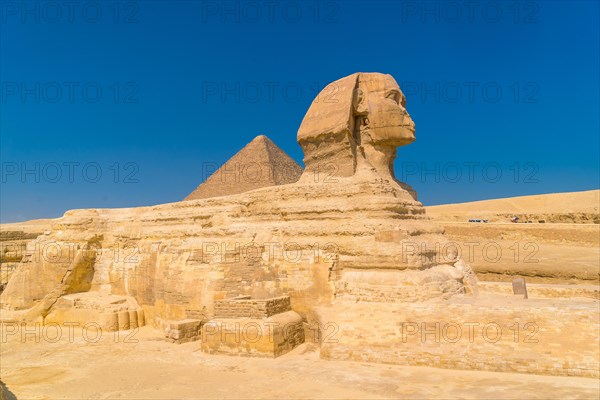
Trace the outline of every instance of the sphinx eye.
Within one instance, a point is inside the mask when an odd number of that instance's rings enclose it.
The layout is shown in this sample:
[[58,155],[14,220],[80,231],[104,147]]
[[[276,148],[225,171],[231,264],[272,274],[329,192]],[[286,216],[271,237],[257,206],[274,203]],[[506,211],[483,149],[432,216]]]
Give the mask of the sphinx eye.
[[387,93],[386,98],[391,99],[397,103],[398,104],[400,104],[400,92],[396,90],[392,90]]

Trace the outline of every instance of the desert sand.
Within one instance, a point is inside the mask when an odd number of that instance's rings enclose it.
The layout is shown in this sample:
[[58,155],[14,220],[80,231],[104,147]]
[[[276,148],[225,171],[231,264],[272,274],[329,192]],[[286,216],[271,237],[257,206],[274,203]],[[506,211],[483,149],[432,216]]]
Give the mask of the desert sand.
[[104,335],[95,343],[85,341],[80,331],[74,331],[71,344],[66,333],[56,344],[42,340],[35,344],[35,335],[30,334],[26,343],[12,336],[2,346],[0,372],[9,389],[21,399],[203,399],[211,398],[236,399],[242,398],[257,399],[289,398],[294,399],[375,399],[392,398],[421,399],[427,398],[502,399],[554,399],[596,399],[600,393],[597,379],[476,371],[452,370],[423,367],[414,367],[356,362],[327,361],[320,359],[315,344],[306,343],[278,359],[249,358],[207,354],[200,352],[198,342],[176,345],[165,342],[160,334],[148,326],[136,332]]
[[540,221],[561,223],[600,223],[600,190],[590,190],[588,191],[546,194],[514,197],[468,202],[427,207],[427,212],[430,217],[440,221],[456,221],[463,222],[471,218],[488,219],[492,222],[510,222],[510,216],[519,216],[521,223],[530,220],[536,223]]

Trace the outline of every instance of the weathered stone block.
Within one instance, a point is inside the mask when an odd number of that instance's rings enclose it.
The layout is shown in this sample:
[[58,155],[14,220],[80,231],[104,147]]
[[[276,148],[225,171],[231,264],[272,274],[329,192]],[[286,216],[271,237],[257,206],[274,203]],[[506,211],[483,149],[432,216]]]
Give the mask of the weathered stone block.
[[253,318],[257,319],[270,317],[270,316],[291,310],[290,296],[282,296],[273,298],[261,299],[251,299],[250,296],[241,296],[215,302],[215,308],[214,312],[215,318]]
[[589,299],[532,299],[525,302],[511,295],[494,295],[490,293],[484,297],[455,299],[444,302],[403,304],[402,308],[388,303],[371,304],[367,303],[340,302],[333,307],[325,307],[317,310],[322,358],[456,369],[470,369],[525,373],[598,377],[600,369],[597,339],[600,334],[600,317],[596,301]]
[[186,319],[187,320],[169,321],[165,330],[165,336],[168,341],[179,344],[191,341],[199,340],[200,338],[201,329],[203,322],[202,320]]
[[219,318],[208,321],[202,328],[202,339],[201,348],[203,352],[214,354],[223,354],[260,357],[278,357],[290,351],[304,341],[304,331],[302,318],[295,311],[288,311],[264,319],[246,318]]

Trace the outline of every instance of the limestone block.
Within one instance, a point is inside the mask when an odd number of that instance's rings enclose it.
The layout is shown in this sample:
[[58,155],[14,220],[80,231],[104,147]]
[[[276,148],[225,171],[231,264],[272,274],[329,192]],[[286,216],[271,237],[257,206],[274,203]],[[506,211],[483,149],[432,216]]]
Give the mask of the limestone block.
[[129,312],[127,311],[122,311],[118,313],[118,318],[119,330],[129,330],[130,328]]
[[200,340],[201,328],[203,324],[203,320],[187,319],[186,320],[170,321],[169,322],[165,330],[165,336],[167,341],[180,344],[192,341]]
[[202,326],[202,335],[201,350],[206,353],[275,358],[285,354],[304,342],[304,330],[302,318],[295,311],[287,311],[264,319],[244,318],[226,318],[212,319]]
[[140,309],[137,310],[137,312],[138,326],[141,327],[145,326],[145,319],[144,310],[140,308]]
[[489,294],[472,298],[453,298],[447,301],[405,304],[400,307],[394,304],[379,303],[375,308],[372,303],[339,302],[334,306],[317,309],[322,358],[456,369],[467,369],[540,374],[598,377],[600,369],[597,338],[600,333],[600,314],[596,301],[592,299],[531,299],[525,301],[511,294],[499,295]]
[[254,319],[267,318],[276,314],[291,310],[290,296],[281,296],[273,298],[257,299],[253,299],[249,296],[238,296],[238,297],[217,301],[215,303],[214,314],[215,318],[256,318]]
[[118,314],[115,312],[105,312],[107,313],[102,313],[100,318],[101,324],[104,330],[105,329],[109,331],[118,331],[119,329]]
[[137,310],[130,310],[128,311],[129,315],[129,325],[130,329],[134,329],[138,328],[138,317]]

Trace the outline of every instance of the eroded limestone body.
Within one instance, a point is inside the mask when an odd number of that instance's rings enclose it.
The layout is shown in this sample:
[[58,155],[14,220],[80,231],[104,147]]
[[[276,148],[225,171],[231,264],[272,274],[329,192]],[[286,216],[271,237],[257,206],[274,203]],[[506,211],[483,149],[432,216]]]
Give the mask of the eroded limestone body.
[[[336,102],[313,102],[299,129],[298,140],[304,151],[306,168],[299,182],[269,187],[231,196],[128,209],[73,210],[57,221],[50,232],[30,244],[32,255],[25,257],[2,295],[3,308],[11,310],[26,310],[27,318],[45,317],[60,297],[66,294],[87,291],[133,296],[146,311],[149,323],[164,326],[168,320],[212,318],[215,301],[240,295],[270,297],[290,295],[294,309],[307,319],[315,305],[328,304],[335,299],[350,299],[363,301],[416,302],[465,292],[464,267],[455,268],[456,254],[440,252],[445,242],[441,229],[429,221],[411,189],[395,179],[392,169],[397,147],[414,141],[415,127],[405,108],[405,99],[394,79],[387,74],[357,73],[332,83],[336,88]],[[53,246],[58,248],[58,254],[50,256],[44,251]]]
[[[239,295],[268,296],[291,295],[294,309],[307,314],[314,304],[328,303],[337,297],[356,295],[359,288],[394,288],[399,294],[390,296],[390,301],[415,301],[464,292],[463,274],[435,249],[445,242],[441,230],[426,219],[421,205],[393,181],[380,178],[359,181],[355,178],[337,178],[337,182],[310,184],[304,183],[257,190],[241,195],[131,209],[69,211],[54,227],[50,234],[41,236],[29,245],[33,253],[21,263],[1,297],[4,309],[29,309],[29,315],[45,315],[61,295],[86,290],[133,296],[146,311],[151,323],[160,324],[160,320],[212,317],[214,301]],[[51,258],[40,255],[42,249],[61,248],[64,254]],[[376,300],[376,295],[360,294],[360,300]]]

